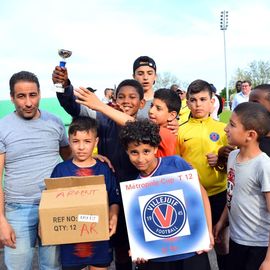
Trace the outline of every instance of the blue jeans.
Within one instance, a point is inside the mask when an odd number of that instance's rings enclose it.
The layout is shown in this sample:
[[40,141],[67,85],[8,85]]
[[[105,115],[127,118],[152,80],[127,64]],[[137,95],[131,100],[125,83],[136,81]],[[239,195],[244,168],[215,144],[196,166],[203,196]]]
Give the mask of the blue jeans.
[[38,243],[39,267],[40,270],[59,270],[61,269],[59,252],[59,248],[56,246],[42,246],[40,239],[38,236],[38,226],[39,222],[38,211],[38,205],[23,204],[15,203],[7,203],[5,206],[5,212],[7,220],[14,230],[16,235],[16,248],[14,249],[7,247],[4,248],[4,253],[5,263],[8,269],[9,270],[32,270],[32,265],[33,257],[36,245]]

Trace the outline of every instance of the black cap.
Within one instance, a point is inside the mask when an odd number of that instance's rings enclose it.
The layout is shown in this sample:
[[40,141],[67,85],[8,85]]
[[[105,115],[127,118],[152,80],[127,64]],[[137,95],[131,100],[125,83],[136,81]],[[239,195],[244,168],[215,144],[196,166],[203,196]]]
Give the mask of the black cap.
[[155,61],[151,58],[147,56],[142,56],[138,57],[134,62],[133,67],[133,73],[135,73],[136,69],[137,69],[141,66],[148,66],[152,68],[156,71],[156,65]]
[[97,90],[90,87],[85,88],[87,89],[91,92],[93,93]]

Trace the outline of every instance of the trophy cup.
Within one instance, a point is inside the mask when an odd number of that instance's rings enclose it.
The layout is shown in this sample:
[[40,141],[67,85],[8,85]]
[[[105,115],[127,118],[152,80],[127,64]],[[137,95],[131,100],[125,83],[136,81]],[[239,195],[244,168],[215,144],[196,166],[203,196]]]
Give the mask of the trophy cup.
[[[59,56],[63,59],[60,62],[59,66],[61,67],[65,67],[66,62],[66,58],[68,58],[72,55],[72,51],[67,50],[63,49],[59,49],[58,52]],[[56,92],[60,93],[64,93],[64,89],[61,83],[57,83],[55,84],[54,84]]]

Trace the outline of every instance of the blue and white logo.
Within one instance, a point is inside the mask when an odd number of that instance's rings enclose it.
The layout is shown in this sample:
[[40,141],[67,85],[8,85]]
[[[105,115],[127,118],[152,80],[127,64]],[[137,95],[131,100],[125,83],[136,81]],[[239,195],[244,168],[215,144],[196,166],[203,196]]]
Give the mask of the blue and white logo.
[[215,142],[219,140],[220,136],[218,133],[214,132],[212,132],[209,137],[211,138],[209,139]]
[[143,223],[145,238],[146,241],[150,241],[157,240],[163,238],[168,238],[190,234],[189,227],[187,220],[187,213],[184,202],[184,198],[182,190],[175,190],[166,193],[162,193],[143,196],[139,197],[139,200]]

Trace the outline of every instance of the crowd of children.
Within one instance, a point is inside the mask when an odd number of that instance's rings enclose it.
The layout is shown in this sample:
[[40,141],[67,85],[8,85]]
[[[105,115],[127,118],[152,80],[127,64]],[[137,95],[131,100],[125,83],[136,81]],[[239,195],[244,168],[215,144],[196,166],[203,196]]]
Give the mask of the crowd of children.
[[[270,84],[261,85],[252,90],[249,98],[251,102],[245,102],[235,107],[228,125],[215,120],[211,116],[214,101],[211,84],[202,80],[195,80],[188,87],[185,100],[189,110],[189,117],[178,125],[178,118],[181,107],[181,99],[178,92],[171,89],[160,89],[154,92],[153,88],[156,78],[156,64],[152,58],[143,56],[136,59],[133,66],[133,79],[122,80],[115,92],[115,104],[105,104],[94,93],[83,87],[74,89],[68,76],[67,69],[62,67],[56,67],[53,73],[53,81],[61,83],[66,92],[57,94],[60,104],[73,118],[68,132],[72,158],[60,163],[52,170],[51,178],[69,176],[104,175],[109,201],[109,215],[110,241],[60,245],[61,262],[63,270],[79,270],[89,266],[91,270],[107,270],[114,257],[116,270],[131,270],[133,266],[130,258],[127,231],[119,186],[120,182],[189,170],[193,168],[197,170],[201,186],[201,192],[209,233],[210,248],[215,247],[219,270],[250,269],[270,269],[269,233],[270,227],[270,150],[269,144],[270,124]],[[190,253],[171,256],[146,261],[141,257],[135,262],[137,270],[176,270],[211,269],[207,253],[198,251]],[[105,163],[98,160],[93,154],[95,146],[99,155],[108,158],[114,171]]]

